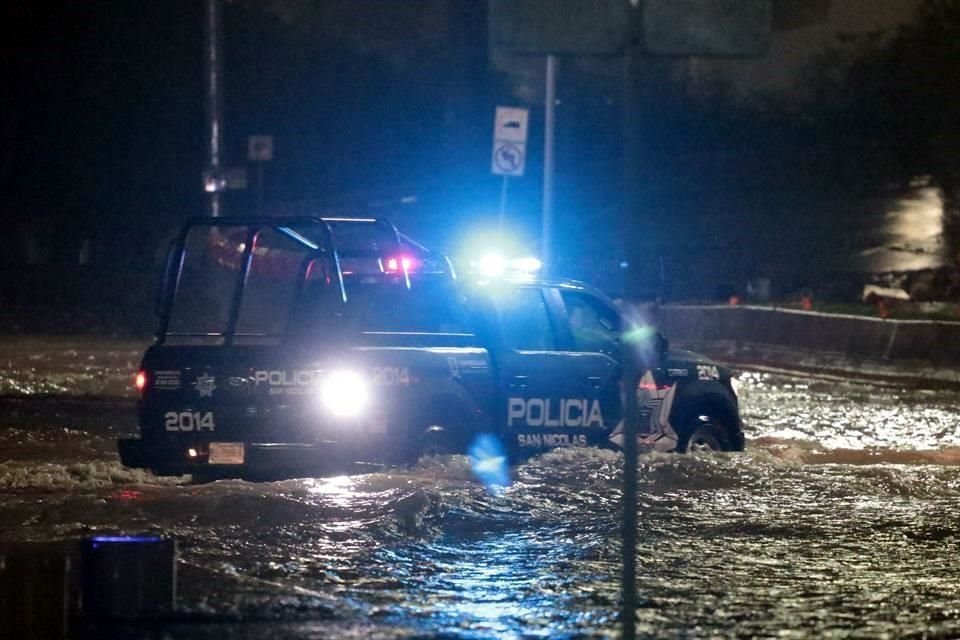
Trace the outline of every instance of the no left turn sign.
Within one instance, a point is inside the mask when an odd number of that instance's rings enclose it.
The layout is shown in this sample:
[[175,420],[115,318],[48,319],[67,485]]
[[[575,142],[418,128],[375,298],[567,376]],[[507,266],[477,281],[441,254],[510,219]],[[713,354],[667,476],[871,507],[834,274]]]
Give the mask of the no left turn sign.
[[525,144],[501,141],[497,141],[494,146],[493,161],[492,172],[497,175],[514,176],[522,176],[524,172],[525,160]]

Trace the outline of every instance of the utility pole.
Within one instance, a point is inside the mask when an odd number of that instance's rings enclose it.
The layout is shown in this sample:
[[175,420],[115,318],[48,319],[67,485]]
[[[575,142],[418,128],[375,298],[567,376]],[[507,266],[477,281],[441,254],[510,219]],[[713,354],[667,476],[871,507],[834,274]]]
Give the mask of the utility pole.
[[554,146],[555,122],[557,56],[549,53],[546,57],[545,86],[545,116],[542,215],[541,248],[541,260],[544,267],[548,272],[553,270],[552,240],[554,185],[554,169],[555,159]]
[[208,213],[212,218],[221,216],[221,192],[224,187],[221,164],[223,134],[222,129],[222,14],[221,0],[206,0],[205,33],[206,118],[207,122],[208,160],[203,189],[209,194]]

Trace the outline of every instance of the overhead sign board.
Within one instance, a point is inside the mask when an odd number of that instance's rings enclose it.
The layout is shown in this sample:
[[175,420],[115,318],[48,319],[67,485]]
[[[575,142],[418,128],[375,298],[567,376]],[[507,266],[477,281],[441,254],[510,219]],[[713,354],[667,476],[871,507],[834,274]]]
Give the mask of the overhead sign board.
[[631,32],[631,4],[629,0],[489,0],[488,34],[490,48],[516,53],[537,54],[562,54],[581,55],[617,53],[623,49]]
[[653,54],[675,56],[716,56],[745,57],[760,56],[767,52],[771,43],[772,21],[773,10],[770,0],[644,0],[642,7],[642,42],[646,51]]
[[821,24],[828,22],[832,4],[832,0],[773,0],[773,31],[783,31]]
[[528,128],[529,112],[526,108],[503,107],[497,107],[494,120],[493,147],[491,170],[494,175],[513,176],[523,176],[525,167],[527,134]]

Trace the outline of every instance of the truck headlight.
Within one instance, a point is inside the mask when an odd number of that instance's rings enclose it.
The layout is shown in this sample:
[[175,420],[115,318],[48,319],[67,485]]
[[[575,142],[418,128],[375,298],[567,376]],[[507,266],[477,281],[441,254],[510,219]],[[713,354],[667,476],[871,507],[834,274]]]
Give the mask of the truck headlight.
[[370,389],[365,379],[355,371],[341,370],[332,372],[326,376],[322,383],[321,392],[321,399],[324,406],[337,417],[354,417],[364,412],[370,402]]

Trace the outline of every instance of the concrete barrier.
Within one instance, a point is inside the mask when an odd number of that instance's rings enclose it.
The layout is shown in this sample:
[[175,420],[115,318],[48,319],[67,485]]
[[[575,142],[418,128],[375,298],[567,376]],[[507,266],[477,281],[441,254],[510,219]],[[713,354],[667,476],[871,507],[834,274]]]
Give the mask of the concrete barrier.
[[697,350],[734,362],[902,378],[908,377],[960,384],[960,322],[884,319],[766,307],[665,305],[656,312],[657,325],[675,345]]

